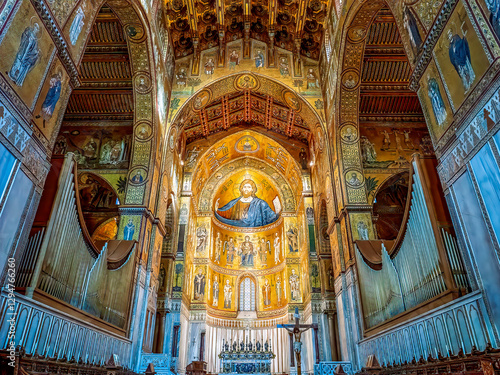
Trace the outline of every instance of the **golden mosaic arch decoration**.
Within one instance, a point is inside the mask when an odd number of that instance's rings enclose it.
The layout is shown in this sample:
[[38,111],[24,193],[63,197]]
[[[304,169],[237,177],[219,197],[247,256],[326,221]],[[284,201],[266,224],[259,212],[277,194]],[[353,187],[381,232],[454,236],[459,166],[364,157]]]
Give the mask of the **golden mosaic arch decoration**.
[[[124,203],[132,205],[143,204],[144,198],[150,190],[150,186],[154,176],[149,173],[150,167],[154,161],[157,138],[156,126],[153,109],[152,81],[154,81],[151,70],[152,52],[148,45],[148,34],[147,29],[143,21],[145,17],[141,8],[134,1],[120,0],[110,0],[105,3],[112,9],[123,26],[124,33],[126,37],[132,70],[134,95],[134,114],[133,143],[132,141],[128,183]],[[142,182],[132,183],[133,172],[141,171]],[[100,1],[96,6],[92,15],[89,19],[94,20],[95,16],[99,11],[102,4]],[[82,48],[88,43],[86,41],[82,44]],[[88,40],[90,33],[86,36]]]
[[[259,73],[251,72],[239,72],[218,79],[193,94],[189,99],[185,101],[177,111],[171,122],[173,124],[185,124],[187,119],[191,114],[193,109],[198,112],[205,107],[208,103],[219,100],[225,96],[240,92],[244,89],[240,87],[238,82],[245,77],[254,77],[256,87],[251,88],[250,91],[258,91],[263,94],[266,94],[286,104],[303,118],[312,133],[316,124],[325,124],[310,102],[299,94],[296,94],[292,88],[285,85],[278,80]],[[197,106],[193,101],[198,100]],[[209,98],[207,102],[206,99],[207,94]],[[183,126],[178,130],[182,131]]]
[[[127,184],[124,203],[128,205],[142,205],[151,188],[151,184],[155,179],[154,173],[149,173],[155,160],[157,147],[154,146],[159,141],[156,129],[158,125],[154,115],[153,84],[155,76],[151,69],[154,58],[151,47],[149,28],[145,11],[139,2],[131,0],[107,0],[105,2],[121,22],[127,43],[130,61],[134,94],[134,123],[133,132],[134,136],[132,141],[129,171],[136,169],[142,170],[148,180],[147,183],[135,184]],[[86,16],[85,29],[81,31],[85,37],[82,42],[78,42],[70,54],[76,60],[76,64],[81,64],[82,54],[87,44],[94,21],[104,2],[103,0],[95,1],[92,11]],[[80,5],[76,3],[72,9],[64,11],[64,20],[70,20]],[[57,5],[51,4],[52,11]],[[56,17],[59,21],[63,20]]]
[[[348,27],[344,32],[345,38],[342,47],[343,59],[339,73],[341,84],[339,88],[339,93],[336,105],[338,109],[339,124],[342,129],[349,124],[344,131],[337,131],[337,141],[341,170],[342,179],[347,193],[347,204],[367,204],[367,199],[364,184],[347,184],[347,169],[354,169],[362,172],[362,163],[359,142],[359,126],[360,78],[360,73],[362,66],[362,59],[364,52],[364,47],[369,28],[375,15],[386,3],[381,0],[363,2],[358,9],[351,9],[350,16],[346,23]],[[355,136],[353,141],[346,137],[348,127]]]

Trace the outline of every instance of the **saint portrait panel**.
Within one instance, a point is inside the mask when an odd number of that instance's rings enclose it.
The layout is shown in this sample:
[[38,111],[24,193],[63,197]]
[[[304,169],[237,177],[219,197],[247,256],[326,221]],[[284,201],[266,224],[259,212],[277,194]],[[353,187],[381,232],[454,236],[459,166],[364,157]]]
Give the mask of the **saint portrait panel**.
[[8,82],[28,107],[31,107],[38,94],[42,82],[47,74],[54,50],[54,45],[51,38],[30,2],[22,2],[10,25],[6,34],[0,45],[0,55],[3,57],[0,60],[0,69],[5,75]]
[[456,7],[437,43],[434,52],[436,64],[445,84],[446,90],[454,110],[458,109],[489,67],[490,63],[483,48],[482,44],[473,24],[464,6],[463,2],[459,2]]

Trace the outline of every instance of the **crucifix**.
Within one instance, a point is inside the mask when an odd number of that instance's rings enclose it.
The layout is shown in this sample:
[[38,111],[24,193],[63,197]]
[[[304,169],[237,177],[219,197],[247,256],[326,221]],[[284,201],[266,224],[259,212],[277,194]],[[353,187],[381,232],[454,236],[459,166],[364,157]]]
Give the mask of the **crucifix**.
[[302,345],[301,341],[301,334],[307,330],[312,328],[316,330],[319,326],[315,323],[311,324],[300,324],[300,316],[298,310],[296,306],[294,316],[295,320],[295,324],[280,324],[276,326],[279,328],[283,328],[293,335],[294,339],[293,346],[293,350],[295,354],[297,370],[297,375],[301,375],[301,349]]

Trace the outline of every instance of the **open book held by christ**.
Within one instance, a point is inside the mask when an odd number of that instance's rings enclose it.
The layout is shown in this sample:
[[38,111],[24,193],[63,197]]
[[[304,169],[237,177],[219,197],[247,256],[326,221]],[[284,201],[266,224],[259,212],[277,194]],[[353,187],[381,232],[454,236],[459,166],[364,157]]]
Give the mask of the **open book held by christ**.
[[257,189],[256,184],[250,179],[245,179],[239,187],[241,195],[219,208],[219,198],[216,202],[215,207],[215,215],[218,220],[226,224],[239,227],[258,227],[267,225],[276,221],[279,217],[282,206],[277,195],[273,200],[274,210],[269,206],[267,202],[255,196]]

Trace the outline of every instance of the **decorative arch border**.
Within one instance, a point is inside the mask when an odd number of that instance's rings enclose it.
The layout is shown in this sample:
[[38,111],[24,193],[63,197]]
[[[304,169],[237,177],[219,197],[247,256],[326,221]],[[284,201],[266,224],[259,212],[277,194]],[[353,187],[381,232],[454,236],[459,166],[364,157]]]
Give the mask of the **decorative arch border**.
[[[107,3],[123,24],[124,31],[126,36],[133,75],[132,80],[134,92],[134,134],[126,195],[125,204],[142,204],[146,193],[150,191],[153,178],[152,164],[154,161],[156,144],[158,136],[158,131],[155,120],[154,107],[156,102],[153,88],[154,84],[154,71],[152,67],[154,60],[149,25],[144,20],[144,15],[134,7],[134,2],[125,0],[108,0]],[[135,168],[142,168],[147,172],[145,177],[146,184],[134,186],[131,181]],[[153,137],[143,140],[137,136],[136,126],[149,122]],[[139,89],[138,78],[145,78],[147,87]],[[135,35],[132,31],[134,28]]]
[[[307,122],[312,135],[314,133],[317,126],[320,125],[325,133],[324,123],[320,116],[309,102],[292,88],[276,79],[263,74],[247,71],[237,72],[220,78],[210,84],[203,87],[191,95],[189,99],[185,101],[177,111],[171,123],[171,127],[180,123],[178,135],[183,131],[183,116],[185,112],[200,110],[211,101],[220,98],[224,95],[239,92],[243,90],[253,90],[266,93],[270,95],[274,95],[280,98],[282,102],[288,105],[290,109],[294,110],[306,120],[306,117],[314,120]],[[237,81],[246,76],[251,76],[257,80],[254,86],[247,87],[242,87]],[[294,108],[289,105],[291,101],[285,97],[296,97],[300,103]],[[195,105],[195,100],[201,99],[205,98],[203,105]],[[273,86],[279,87],[279,91],[272,92]],[[223,90],[223,94],[219,93]]]
[[[330,242],[328,242],[331,236],[330,229],[332,221],[330,215],[328,211],[328,204],[325,196],[323,194],[319,197],[318,201],[316,223],[315,221],[318,240],[319,249],[316,249],[317,254],[327,254],[328,252],[323,252],[323,241],[328,243],[328,247],[331,254],[331,249],[332,247]],[[324,238],[324,234],[328,235],[328,239]],[[323,234],[323,229],[325,232]]]
[[[341,184],[340,188],[345,191],[344,204],[349,205],[368,205],[368,199],[363,171],[360,148],[359,125],[359,113],[360,91],[362,60],[369,30],[374,18],[380,9],[385,6],[390,7],[389,3],[383,0],[365,0],[357,7],[352,7],[346,19],[346,26],[343,31],[343,43],[341,48],[340,67],[338,75],[340,84],[337,92],[336,109],[338,126],[335,130],[335,142],[337,146],[337,156],[341,162],[339,164]],[[343,130],[349,128],[355,133],[355,141],[342,138]]]
[[[75,68],[81,64],[83,53],[89,41],[90,33],[98,13],[105,2],[110,7],[122,24],[127,44],[131,67],[134,98],[133,138],[131,157],[127,178],[127,187],[123,204],[130,205],[140,205],[145,203],[144,198],[151,189],[151,184],[154,179],[153,163],[156,155],[157,144],[159,135],[158,126],[154,110],[156,101],[155,94],[155,79],[154,60],[150,26],[143,8],[134,0],[100,0],[89,18],[87,29],[83,31],[86,39],[78,53],[72,59],[66,47],[64,49],[65,55],[72,63]],[[149,134],[148,138],[140,137],[138,126],[148,127]],[[77,72],[72,69],[72,82],[75,87],[79,87]],[[131,180],[137,171],[141,171],[142,181],[138,183]],[[70,20],[77,10],[80,2],[77,2],[66,20]]]
[[[174,252],[177,250],[175,246],[177,239],[178,233],[175,229],[177,228],[179,221],[179,199],[173,191],[168,192],[170,193],[165,193],[166,199],[162,198],[165,202],[163,205],[159,203],[160,207],[161,206],[165,208],[159,211],[160,215],[160,219],[163,223],[164,231],[164,241],[171,241],[171,245],[170,252]],[[171,221],[167,221],[167,213],[170,207],[172,211],[172,216]],[[162,247],[162,255],[164,256],[169,253],[164,253]]]

